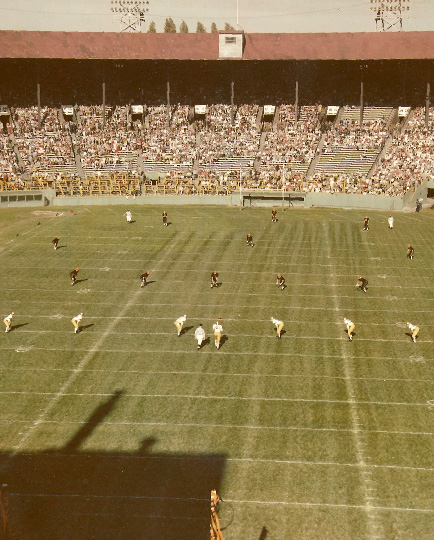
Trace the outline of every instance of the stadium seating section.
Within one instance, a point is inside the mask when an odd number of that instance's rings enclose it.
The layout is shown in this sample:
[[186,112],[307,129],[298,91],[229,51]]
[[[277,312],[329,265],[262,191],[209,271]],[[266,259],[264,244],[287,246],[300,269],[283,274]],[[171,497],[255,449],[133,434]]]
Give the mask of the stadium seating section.
[[233,105],[212,103],[207,105],[205,115],[196,115],[193,105],[145,105],[143,114],[133,114],[131,106],[76,105],[72,116],[65,118],[62,107],[11,107],[0,135],[0,190],[39,190],[43,188],[55,188],[57,196],[76,195],[99,196],[103,195],[204,194],[226,195],[241,188],[275,190],[362,193],[401,196],[409,189],[413,189],[434,173],[434,148],[432,130],[434,109],[429,109],[429,125],[427,130],[425,108],[415,106],[405,118],[398,117],[398,107],[379,106],[375,107],[341,106],[336,116],[327,116],[327,105],[310,105],[278,104],[272,117],[265,117],[263,105],[248,103]]

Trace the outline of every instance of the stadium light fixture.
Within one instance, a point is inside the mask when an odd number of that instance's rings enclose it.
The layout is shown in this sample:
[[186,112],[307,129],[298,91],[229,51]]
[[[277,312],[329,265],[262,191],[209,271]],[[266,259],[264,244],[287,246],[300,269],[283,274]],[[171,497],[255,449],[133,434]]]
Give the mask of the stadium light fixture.
[[111,12],[114,14],[115,18],[119,20],[120,26],[120,32],[142,32],[142,25],[145,21],[145,15],[149,10],[149,0],[111,0]]
[[370,0],[370,8],[375,14],[376,31],[402,31],[403,14],[409,11],[410,7],[410,0]]

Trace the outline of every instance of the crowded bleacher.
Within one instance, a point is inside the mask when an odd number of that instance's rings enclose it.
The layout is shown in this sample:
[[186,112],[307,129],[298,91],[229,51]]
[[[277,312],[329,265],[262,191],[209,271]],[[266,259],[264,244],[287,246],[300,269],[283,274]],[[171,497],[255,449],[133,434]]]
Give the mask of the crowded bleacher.
[[[431,132],[434,111],[430,108],[430,126],[426,129],[424,108],[414,108],[405,122],[391,124],[392,108],[387,109],[387,118],[373,108],[365,108],[364,114],[373,117],[359,126],[359,121],[353,118],[338,117],[323,130],[321,123],[322,106],[301,106],[296,120],[294,104],[282,104],[276,108],[276,118],[271,127],[262,121],[259,105],[243,104],[233,110],[229,104],[208,105],[206,118],[189,121],[189,106],[179,104],[170,108],[163,104],[148,107],[144,121],[132,122],[128,106],[105,107],[105,122],[101,105],[77,107],[74,121],[62,122],[59,110],[47,107],[38,112],[36,107],[16,108],[0,139],[0,168],[2,176],[2,189],[38,189],[44,184],[54,186],[58,194],[151,194],[155,193],[202,194],[212,193],[227,194],[242,187],[252,189],[299,191],[316,191],[379,194],[400,196],[420,183],[434,171],[433,136]],[[151,172],[160,173],[158,182],[145,182]],[[354,117],[360,114],[359,107],[351,107]]]
[[[232,72],[220,72],[209,65],[198,66],[197,73],[179,74],[169,102],[163,72],[150,73],[147,79],[148,87],[138,86],[138,78],[122,81],[114,71],[107,75],[107,94],[102,104],[94,70],[85,71],[89,86],[82,91],[67,84],[71,77],[71,67],[58,69],[59,85],[54,82],[43,87],[41,107],[37,107],[27,82],[20,83],[19,74],[13,72],[3,83],[2,99],[7,101],[8,112],[0,118],[0,190],[55,189],[57,196],[76,195],[119,195],[134,196],[160,194],[196,195],[218,194],[224,196],[240,189],[302,192],[353,193],[402,197],[408,190],[413,190],[434,173],[433,109],[429,108],[428,123],[420,88],[414,88],[410,98],[402,93],[399,85],[392,91],[388,85],[383,94],[374,82],[379,73],[393,79],[393,74],[381,65],[371,79],[371,104],[365,103],[361,111],[357,85],[350,84],[338,70],[332,77],[322,64],[317,66],[305,81],[302,98],[298,99],[288,89],[295,81],[294,73],[264,65],[262,76],[253,82],[249,70],[243,66],[234,77]],[[408,106],[406,116],[398,116],[398,105]],[[328,76],[329,85],[323,87],[314,81]],[[233,78],[237,92],[230,96],[230,82]],[[61,103],[75,103],[67,113]],[[328,106],[334,104],[335,115],[327,115]],[[199,115],[195,111],[195,104],[201,104],[204,109]],[[265,115],[265,105],[272,106],[272,114]],[[140,103],[140,113],[132,106]],[[14,76],[18,85],[13,90]]]

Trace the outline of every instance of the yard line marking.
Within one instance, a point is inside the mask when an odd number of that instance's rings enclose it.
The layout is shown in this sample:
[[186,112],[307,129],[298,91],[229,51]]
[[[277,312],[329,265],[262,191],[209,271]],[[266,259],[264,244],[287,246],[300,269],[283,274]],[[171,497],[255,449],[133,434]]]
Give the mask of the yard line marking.
[[[311,358],[332,358],[341,359],[341,356],[331,355],[322,355],[295,353],[275,353],[240,351],[226,352],[220,349],[218,355],[235,356],[247,356],[251,358],[253,354],[257,356],[267,356],[289,358],[296,356]],[[191,349],[185,350],[155,349],[146,351],[153,354],[164,354],[181,355],[191,355]],[[142,349],[121,348],[121,349],[108,348],[106,349],[100,349],[100,352],[104,352],[120,354],[141,353]],[[369,360],[390,360],[394,361],[399,360],[409,362],[409,357],[398,358],[394,357],[370,357],[364,355],[352,357],[355,360],[365,358]],[[32,351],[41,350],[55,352],[71,352],[71,348],[43,347],[32,346]],[[74,347],[74,352],[88,352],[89,348],[82,348]],[[8,351],[15,350],[15,346],[9,347],[0,346],[0,350],[6,350]],[[213,349],[207,353],[204,349],[201,354],[214,354]],[[426,357],[425,361],[433,361],[434,359]]]
[[[269,501],[249,500],[233,499],[225,497],[224,501],[242,504],[273,505],[295,506],[310,507],[348,508],[367,510],[365,505],[330,503],[318,503],[302,502],[280,501]],[[426,509],[402,507],[391,507],[375,505],[370,505],[371,510],[390,511],[417,512],[415,513],[434,513],[434,509]],[[371,538],[377,538],[377,535],[373,534],[372,533]],[[382,538],[384,536],[378,536],[378,538]]]
[[[337,376],[306,374],[301,375],[292,373],[288,374],[249,373],[233,372],[223,371],[225,372],[210,372],[178,370],[139,370],[117,369],[116,373],[172,375],[191,375],[208,377],[209,376],[216,377],[220,376],[225,377],[257,377],[268,378],[310,379],[345,380],[344,376]],[[367,381],[396,382],[416,382],[431,383],[431,378],[422,379],[410,378],[374,377],[359,377],[354,377],[355,380]],[[60,371],[64,372],[73,370],[70,368],[59,368],[11,366],[0,365],[0,371]],[[113,371],[109,369],[98,369],[94,368],[90,369],[85,368],[82,372],[93,373],[112,373]],[[322,355],[315,355],[311,356],[323,358]]]
[[[62,499],[81,498],[88,500],[93,499],[106,499],[123,500],[127,499],[140,500],[162,500],[167,501],[171,500],[182,501],[208,501],[208,498],[182,497],[163,497],[144,495],[98,495],[90,493],[83,494],[64,494],[56,493],[52,494],[40,493],[12,492],[14,493],[9,493],[9,497],[44,498]],[[302,507],[334,508],[357,509],[365,509],[364,505],[341,503],[335,503],[284,501],[268,501],[237,499],[233,499],[225,497],[225,501],[233,503],[243,504],[295,506]],[[407,507],[380,506],[376,505],[371,508],[375,510],[401,512],[430,513],[434,513],[434,509],[411,508]]]
[[[20,313],[20,318],[41,319],[56,319],[69,318],[69,315],[63,314],[49,315],[33,314]],[[173,317],[161,317],[131,316],[125,316],[124,319],[134,320],[165,321],[173,322]],[[225,317],[225,321],[238,322],[253,322],[266,323],[270,320],[268,319],[249,318],[249,319],[239,317],[233,318],[229,317]],[[305,325],[308,324],[313,324],[318,325],[318,321],[302,320],[298,319],[285,319],[286,323]],[[389,327],[393,326],[393,323],[387,322],[388,323],[364,322],[364,326],[382,326]],[[334,320],[328,320],[322,319],[321,324],[328,324],[342,327],[342,324]],[[98,316],[98,320],[105,319],[113,319],[117,317],[113,316]],[[214,321],[214,318],[208,317],[200,317],[201,320],[210,321]],[[405,322],[394,323],[396,324],[400,324],[403,330],[407,329]],[[429,328],[434,327],[434,324],[424,324],[424,328]],[[159,332],[163,334],[173,335],[173,331],[169,333]],[[144,333],[155,334],[155,332],[139,332]],[[137,332],[130,332],[133,334],[137,334]],[[30,332],[36,332],[34,331],[23,330]]]
[[[141,426],[143,425],[150,426],[195,427],[199,427],[231,429],[263,430],[278,431],[297,431],[335,433],[353,433],[353,428],[337,428],[329,427],[319,428],[300,426],[263,426],[243,424],[240,425],[234,424],[185,423],[161,422],[129,421],[106,421],[105,425],[130,426]],[[416,436],[429,436],[434,435],[432,432],[421,432],[390,430],[371,430],[362,428],[360,431],[364,433],[389,434],[393,435]],[[93,424],[89,422],[78,420],[44,420],[40,423],[59,425],[74,425]],[[22,420],[0,419],[0,424],[27,424],[33,422],[30,420]]]
[[[217,458],[213,457],[212,460],[223,460],[226,462],[236,461],[234,462],[252,462],[276,464],[282,463],[292,465],[328,467],[350,467],[348,468],[359,467],[358,463],[351,463],[327,461],[296,460],[272,459],[267,459],[243,457],[237,458],[238,457],[228,458],[223,457]],[[130,455],[125,454],[116,458],[120,460],[128,460],[132,459],[137,460],[181,460],[185,457],[169,454],[162,456],[157,454],[139,455],[132,454]],[[434,471],[434,468],[419,467],[402,465],[372,464],[365,465],[375,469],[382,469],[413,470],[427,472]],[[61,451],[54,454],[48,454],[45,456],[48,460],[51,457],[61,457],[66,456],[70,457],[70,454],[63,454]],[[92,458],[92,454],[84,452],[80,454],[83,457]],[[205,455],[199,458],[192,456],[188,460],[203,459],[207,459]],[[33,456],[32,453],[23,451],[21,456]]]
[[[365,502],[364,507],[367,520],[367,532],[369,539],[373,540],[378,536],[383,537],[381,529],[381,524],[378,516],[374,509],[375,505],[375,499],[372,493],[375,494],[374,483],[370,469],[367,469],[365,465],[369,456],[367,455],[361,431],[361,423],[357,405],[361,404],[356,399],[356,394],[352,378],[353,374],[352,364],[349,359],[347,349],[343,344],[342,340],[339,340],[343,364],[350,416],[353,429],[353,437],[356,455],[359,466],[361,485]],[[327,223],[323,221],[323,229],[326,251],[330,258],[333,254],[330,245],[330,231]],[[335,272],[332,268],[328,280],[333,290],[336,288],[334,274]],[[336,311],[336,315],[343,312],[339,305],[338,296],[333,296]],[[340,322],[343,324],[343,314]],[[345,314],[347,318],[351,314]]]
[[[380,401],[352,400],[313,399],[307,398],[255,397],[230,396],[182,394],[147,394],[125,393],[122,397],[136,397],[143,398],[147,397],[154,398],[163,398],[217,400],[235,400],[244,401],[263,402],[317,403],[342,404],[351,406],[356,404],[363,405],[407,406],[422,407],[427,407],[427,402],[390,402]],[[58,392],[15,391],[0,391],[0,395],[52,395],[57,396]],[[95,396],[99,397],[112,396],[112,393],[81,393],[77,392],[69,393],[64,391],[61,396],[80,396],[82,397]],[[73,373],[77,372],[76,368]]]
[[[308,310],[331,311],[336,312],[335,308],[323,307],[311,307],[299,305],[293,305],[291,306],[281,306],[279,310],[288,310],[292,311],[299,310]],[[14,303],[21,303],[42,305],[47,306],[47,304],[63,305],[63,301],[62,303],[57,300],[51,301],[45,298],[43,302],[38,301],[14,299]],[[358,312],[377,313],[389,313],[394,312],[403,313],[407,313],[408,310],[400,309],[370,309],[358,308]],[[179,303],[147,302],[147,306],[161,307],[162,306],[171,306],[169,307],[180,306],[185,307],[185,302]],[[94,306],[105,305],[117,305],[117,302],[88,302],[82,301],[80,305],[90,305]],[[254,305],[232,304],[234,310],[241,308],[263,308],[263,304]],[[198,304],[197,302],[196,307],[215,308],[221,308],[221,304]],[[433,309],[428,310],[412,310],[413,313],[434,313]],[[132,305],[143,306],[142,301]],[[3,291],[3,297],[10,289]]]
[[[86,354],[75,368],[70,376],[64,383],[60,389],[49,402],[44,409],[26,432],[22,435],[17,443],[9,454],[8,459],[13,459],[22,448],[35,430],[45,419],[60,399],[86,366],[96,353],[100,352],[100,348],[102,344],[120,321],[139,295],[141,292],[139,288],[129,299],[121,310],[116,318],[112,320],[95,344],[88,350]],[[171,247],[180,240],[176,237],[172,243]]]
[[[286,339],[299,340],[305,340],[338,341],[345,342],[348,340],[344,337],[327,337],[321,336],[299,335],[285,333]],[[173,336],[174,332],[147,332],[143,331],[139,332],[121,331],[116,335],[135,336],[141,335],[146,336],[154,336],[158,335],[165,336]],[[364,338],[359,337],[357,341],[378,342],[386,342],[395,343],[399,342],[408,343],[412,340],[406,339]],[[42,336],[45,334],[61,334],[70,333],[65,330],[53,330],[21,330],[22,333],[37,334]],[[263,334],[243,334],[244,337],[259,339],[272,339],[276,336]],[[429,343],[434,343],[434,340],[423,339],[425,340],[418,340],[418,344]],[[240,335],[225,332],[225,335],[229,337],[237,337]],[[90,330],[86,333],[98,335],[100,332]],[[90,320],[94,317],[90,316],[86,319]]]
[[[390,295],[385,297],[384,292],[393,292],[394,289],[403,289],[411,291],[418,288],[433,291],[433,286],[410,286],[392,285],[387,287],[387,286],[370,287],[371,293],[367,298],[389,300],[389,301],[402,300],[423,300],[432,301],[432,298],[415,298],[414,296],[406,297],[402,296],[396,297]],[[341,294],[337,295],[310,294],[300,293],[297,291],[291,291],[291,298],[295,297],[322,298],[347,298],[354,299],[356,294],[360,294],[360,291],[354,291],[354,294],[348,295]],[[266,282],[256,282],[256,284],[264,288],[276,289],[273,295],[279,297],[285,294],[275,288],[275,283],[267,280]],[[270,292],[243,292],[237,287],[237,294],[245,296],[265,297],[270,298]],[[174,295],[179,289],[173,290],[157,290],[153,289],[148,293],[155,296],[160,295]],[[16,288],[8,287],[7,291],[11,293],[17,291],[21,292],[35,292],[35,287],[26,288],[22,287]],[[227,291],[219,289],[218,296],[233,296],[235,290],[231,289]],[[307,287],[311,286],[319,290],[322,287],[320,283],[305,284],[294,285],[298,290],[299,286]],[[220,285],[239,285],[238,281],[222,281]],[[137,278],[125,280],[112,279],[117,283],[122,280],[127,283],[138,282]],[[344,284],[335,286],[353,290],[355,285]],[[46,288],[38,287],[38,292],[53,292],[53,288]],[[196,281],[191,280],[189,285],[203,284],[206,280]],[[122,289],[109,288],[113,293],[121,293],[126,291]],[[99,289],[93,288],[92,293],[102,293],[108,289]],[[186,280],[170,280],[174,284],[178,283],[185,284]],[[99,272],[104,269],[100,267],[96,270]],[[76,289],[80,291],[80,287],[76,285]],[[293,286],[289,283],[289,290]],[[113,268],[108,270],[113,273]],[[248,285],[254,285],[253,281]],[[124,273],[123,269],[118,271]],[[377,296],[375,292],[379,293]]]

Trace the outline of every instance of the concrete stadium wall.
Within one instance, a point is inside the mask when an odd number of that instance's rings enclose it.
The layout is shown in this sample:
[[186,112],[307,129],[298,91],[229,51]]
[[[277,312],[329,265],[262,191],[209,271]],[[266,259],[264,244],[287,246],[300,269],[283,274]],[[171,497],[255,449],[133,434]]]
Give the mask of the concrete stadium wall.
[[[133,197],[117,196],[76,196],[56,197],[55,190],[42,190],[42,196],[43,203],[35,201],[15,200],[11,202],[0,203],[0,207],[39,206],[61,207],[66,206],[123,205],[132,207],[138,205],[160,205],[164,206],[179,205],[189,205],[240,206],[240,196],[239,191],[229,196],[192,196],[188,195],[144,196]],[[395,211],[403,211],[403,198],[373,195],[334,194],[324,193],[291,193],[291,197],[297,197],[299,200],[291,200],[291,205],[307,208],[318,207]],[[271,193],[273,198],[267,199],[264,193],[262,197],[255,199],[253,205],[251,200],[245,199],[244,206],[279,206],[283,203],[275,197],[279,193]],[[288,199],[283,202],[285,207],[289,206]],[[20,195],[25,194],[25,192],[13,192]],[[27,192],[34,194],[37,192]]]
[[161,205],[165,206],[176,205],[220,205],[224,206],[239,205],[240,201],[239,193],[236,197],[228,196],[205,196],[173,195],[159,196],[157,195],[132,197],[118,196],[101,196],[97,197],[93,196],[65,197],[58,197],[50,201],[50,206],[58,207],[63,206],[81,206],[104,205],[126,205],[132,207],[138,205]]
[[359,209],[374,210],[395,211],[399,211],[403,209],[403,199],[398,197],[392,197],[377,195],[369,195],[347,194],[338,193],[334,194],[326,193],[307,193],[304,202],[304,208],[317,207],[329,207],[336,208]]

